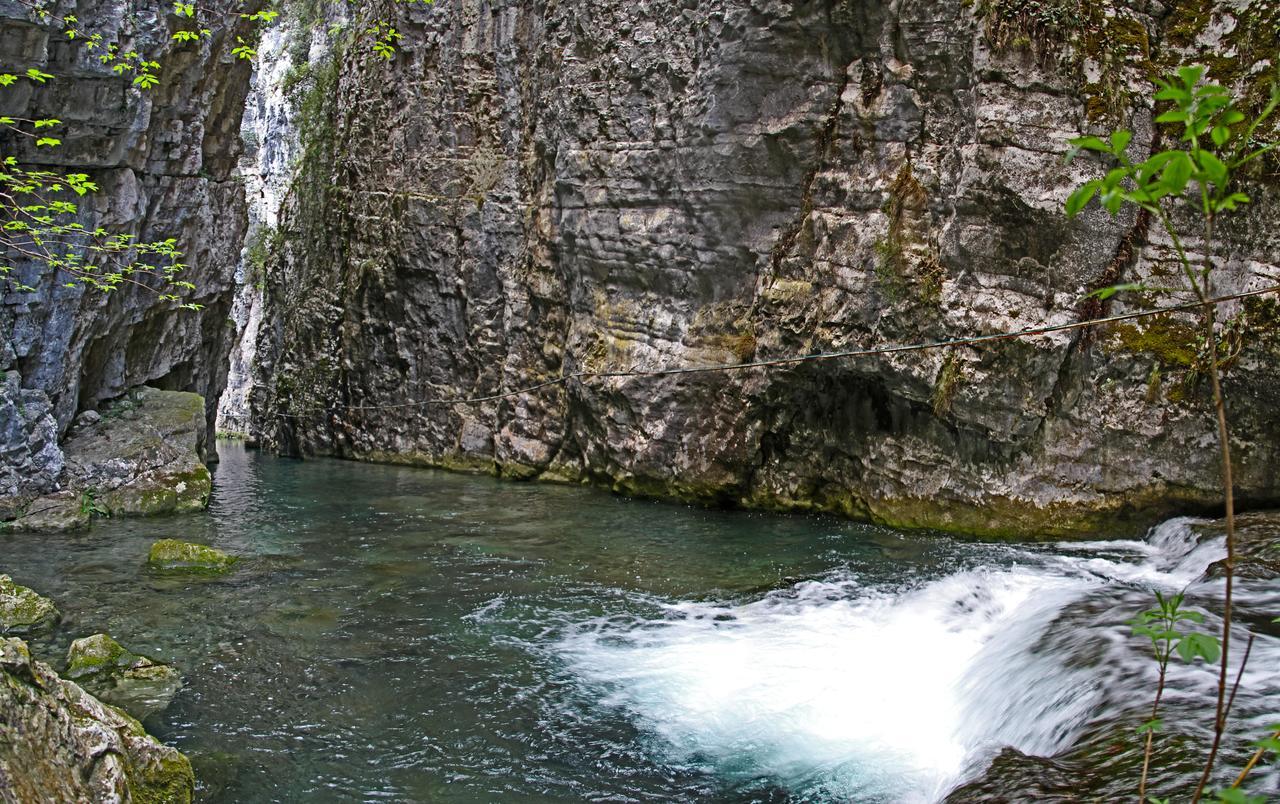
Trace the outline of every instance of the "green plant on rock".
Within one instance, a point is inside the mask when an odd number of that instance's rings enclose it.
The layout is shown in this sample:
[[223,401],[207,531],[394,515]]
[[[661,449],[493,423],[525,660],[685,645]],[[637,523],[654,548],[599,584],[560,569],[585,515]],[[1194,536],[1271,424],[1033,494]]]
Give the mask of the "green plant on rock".
[[109,516],[111,512],[98,501],[96,490],[91,488],[82,492],[80,500],[80,509],[82,514],[87,516],[94,517]]
[[[1072,192],[1065,205],[1068,216],[1077,216],[1096,195],[1103,208],[1114,216],[1129,205],[1147,211],[1169,237],[1189,289],[1201,303],[1200,327],[1207,356],[1205,368],[1210,381],[1220,454],[1226,525],[1225,588],[1213,738],[1192,802],[1200,801],[1212,773],[1229,716],[1228,665],[1230,656],[1235,548],[1235,524],[1230,433],[1221,378],[1223,362],[1214,301],[1214,271],[1218,260],[1215,235],[1218,219],[1251,202],[1233,179],[1242,168],[1274,149],[1277,143],[1259,144],[1254,135],[1280,105],[1280,81],[1273,80],[1268,103],[1253,117],[1241,110],[1226,88],[1204,80],[1204,66],[1183,66],[1156,83],[1155,101],[1166,106],[1155,122],[1181,128],[1176,145],[1137,162],[1130,154],[1132,132],[1118,129],[1107,137],[1087,136],[1072,139],[1068,160],[1083,152],[1096,152],[1111,164],[1104,177],[1087,182]],[[1128,284],[1094,291],[1100,299],[1121,291],[1147,288]],[[1202,230],[1194,235],[1179,229],[1179,221],[1197,219]],[[1193,259],[1187,245],[1191,237],[1199,238],[1199,252]],[[1243,774],[1224,796],[1236,796]]]

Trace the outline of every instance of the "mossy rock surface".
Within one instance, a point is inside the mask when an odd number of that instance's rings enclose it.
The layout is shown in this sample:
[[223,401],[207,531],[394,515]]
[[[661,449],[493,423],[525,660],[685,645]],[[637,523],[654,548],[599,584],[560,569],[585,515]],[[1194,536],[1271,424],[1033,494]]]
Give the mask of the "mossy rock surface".
[[184,542],[172,539],[164,539],[153,544],[149,553],[147,563],[150,568],[166,571],[206,574],[222,574],[230,571],[238,561],[238,557],[206,545]]
[[40,595],[33,590],[15,583],[9,575],[0,575],[0,635],[27,635],[41,632],[52,628],[61,618],[61,614],[51,600]]
[[190,802],[194,795],[194,776],[188,758],[149,736],[136,718],[97,699],[74,682],[62,679],[46,665],[33,659],[25,643],[13,638],[0,640],[0,801],[125,801],[153,803]]
[[68,651],[65,676],[74,680],[80,679],[90,675],[116,672],[129,667],[142,658],[133,654],[108,635],[99,633],[73,641]]
[[83,685],[93,694],[105,701],[121,708],[133,717],[143,719],[166,708],[182,686],[181,676],[175,668],[142,655],[131,652],[107,634],[96,634],[73,641],[68,651],[65,675]]

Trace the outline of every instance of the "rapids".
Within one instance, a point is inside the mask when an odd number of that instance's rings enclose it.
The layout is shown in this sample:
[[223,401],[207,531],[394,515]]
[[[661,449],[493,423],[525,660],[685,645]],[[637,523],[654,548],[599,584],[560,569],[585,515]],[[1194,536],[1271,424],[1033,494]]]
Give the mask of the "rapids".
[[[1189,605],[1215,607],[1220,584],[1201,580],[1206,567],[1223,554],[1220,540],[1198,538],[1185,518],[1165,522],[1142,540],[1060,544],[984,544],[827,519],[702,510],[624,499],[581,488],[520,484],[418,470],[325,461],[290,462],[222,445],[210,513],[172,519],[100,521],[88,535],[0,537],[3,570],[55,599],[66,616],[60,631],[32,648],[58,668],[69,640],[104,629],[132,649],[179,665],[187,684],[172,706],[144,725],[193,757],[205,801],[934,801],[978,774],[1003,746],[1053,756],[1113,725],[1129,734],[1149,705],[1155,667],[1124,622],[1152,602],[1152,592],[1188,589]],[[1269,619],[1280,611],[1280,585],[1243,583],[1240,616],[1260,632],[1236,704],[1235,726],[1250,739],[1280,716],[1280,641]],[[187,580],[151,575],[141,566],[150,542],[163,536],[203,541],[245,556],[241,568],[225,579]],[[1205,736],[1215,684],[1209,669],[1174,663],[1165,720],[1195,740]],[[1164,796],[1187,784],[1186,767],[1158,772],[1154,792]],[[1255,792],[1276,793],[1277,773],[1265,767],[1251,779]],[[1117,776],[1115,795],[1131,793],[1134,779]],[[1240,742],[1227,752],[1235,767],[1248,747]]]

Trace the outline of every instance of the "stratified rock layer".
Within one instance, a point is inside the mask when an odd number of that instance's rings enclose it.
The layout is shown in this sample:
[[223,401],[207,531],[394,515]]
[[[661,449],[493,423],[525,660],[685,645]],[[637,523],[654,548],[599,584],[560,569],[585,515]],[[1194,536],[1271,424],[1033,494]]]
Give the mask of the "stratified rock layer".
[[[85,36],[70,41],[59,25],[33,23],[28,4],[0,3],[0,60],[6,72],[21,74],[31,67],[52,76],[42,84],[22,80],[0,93],[0,113],[18,118],[56,118],[63,123],[51,132],[63,141],[59,148],[41,148],[7,131],[0,135],[3,152],[30,166],[87,173],[102,189],[80,200],[83,224],[133,236],[142,242],[174,238],[183,252],[181,278],[196,286],[183,300],[202,305],[200,310],[181,309],[152,288],[128,282],[110,294],[67,284],[68,276],[30,262],[14,262],[17,280],[35,290],[17,293],[7,282],[0,286],[0,504],[58,491],[62,466],[56,441],[65,436],[77,414],[146,384],[169,390],[196,392],[209,401],[204,417],[209,421],[224,382],[233,329],[226,326],[233,296],[233,277],[246,226],[244,188],[233,174],[239,151],[239,125],[251,68],[229,52],[255,25],[232,14],[215,14],[200,22],[210,34],[193,42],[175,41],[172,5],[147,0],[87,1],[74,7]],[[89,34],[158,63],[159,85],[145,92],[133,85],[134,72],[117,73],[83,42]]]
[[[711,365],[1018,330],[1188,298],[1185,293],[1082,304],[1086,291],[1125,280],[1166,286],[1180,281],[1169,240],[1144,218],[1090,209],[1073,222],[1061,210],[1069,191],[1106,168],[1093,160],[1062,161],[1070,137],[1120,124],[1133,128],[1135,155],[1154,147],[1147,77],[1202,45],[1237,54],[1214,62],[1217,77],[1252,93],[1274,45],[1224,5],[1211,13],[1143,1],[1059,4],[1080,20],[1044,21],[1005,2],[870,3],[707,0],[679,5],[459,0],[397,7],[398,53],[389,63],[358,42],[339,48],[330,65],[310,65],[297,99],[305,145],[266,274],[252,397],[256,432],[277,449],[608,485],[618,491],[771,508],[832,511],[897,524],[1022,537],[1053,537],[1146,524],[1168,511],[1211,506],[1221,497],[1214,433],[1192,314],[942,350],[840,359],[722,373],[572,380],[525,394],[460,405],[434,403],[532,386],[575,372]],[[1246,337],[1228,376],[1240,498],[1249,503],[1280,499],[1280,343],[1274,299],[1223,305],[1219,318]],[[1280,211],[1272,177],[1254,175],[1253,206],[1223,223],[1219,293],[1280,282]]]
[[0,640],[0,801],[10,804],[41,801],[146,802],[191,802],[194,791],[194,778],[189,761],[181,753],[156,741],[131,717],[98,701],[72,682],[60,679],[48,666],[32,659],[25,643],[15,638]]

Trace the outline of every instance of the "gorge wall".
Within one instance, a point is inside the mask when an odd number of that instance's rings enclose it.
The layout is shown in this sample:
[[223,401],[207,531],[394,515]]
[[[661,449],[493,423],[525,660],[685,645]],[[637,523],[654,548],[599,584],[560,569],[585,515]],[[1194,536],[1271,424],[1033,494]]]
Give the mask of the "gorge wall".
[[[202,394],[210,421],[224,384],[234,325],[230,317],[235,268],[245,235],[245,189],[235,173],[240,145],[240,123],[252,65],[230,53],[238,37],[252,27],[234,14],[206,20],[210,35],[196,42],[176,42],[171,36],[182,24],[170,6],[144,0],[109,3],[87,0],[72,7],[53,6],[54,20],[38,24],[25,4],[0,2],[0,65],[19,76],[31,67],[53,76],[40,85],[23,79],[0,93],[3,114],[24,118],[53,117],[64,123],[52,132],[64,141],[58,148],[35,148],[29,140],[5,132],[4,150],[29,166],[88,172],[101,189],[80,204],[83,225],[132,235],[142,242],[176,238],[187,266],[181,277],[197,286],[183,301],[203,306],[197,311],[181,309],[152,288],[126,284],[109,294],[68,283],[68,276],[27,261],[14,262],[20,282],[34,289],[23,292],[6,282],[0,307],[0,514],[66,484],[67,461],[59,445],[78,414],[143,385]],[[57,16],[75,11],[83,26],[124,50],[134,49],[159,63],[160,84],[144,92],[133,85],[134,73],[118,74],[81,40],[69,40]]]
[[[251,425],[262,442],[284,451],[485,471],[513,477],[599,483],[623,492],[765,508],[831,511],[903,525],[1036,537],[1115,528],[1219,500],[1217,451],[1192,316],[1167,315],[1109,327],[897,356],[850,358],[724,373],[576,380],[511,397],[462,405],[431,403],[529,387],[569,372],[718,364],[1021,329],[1187,299],[1186,293],[1083,304],[1085,292],[1121,281],[1180,284],[1170,243],[1143,219],[1092,209],[1070,222],[1061,210],[1068,191],[1103,168],[1090,159],[1064,164],[1067,138],[1120,123],[1133,127],[1138,152],[1153,145],[1148,76],[1201,50],[1217,53],[1214,76],[1257,94],[1273,63],[1278,8],[1268,1],[1206,9],[1200,3],[802,2],[715,0],[677,4],[439,0],[433,6],[388,6],[403,37],[391,62],[351,44],[306,77],[304,149],[266,276]],[[1247,336],[1228,375],[1241,496],[1255,503],[1280,498],[1276,304],[1270,299],[1222,308],[1229,327]],[[1229,223],[1217,290],[1226,294],[1280,281],[1275,163],[1255,176],[1254,205]]]

